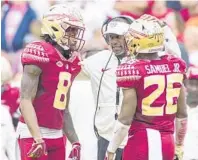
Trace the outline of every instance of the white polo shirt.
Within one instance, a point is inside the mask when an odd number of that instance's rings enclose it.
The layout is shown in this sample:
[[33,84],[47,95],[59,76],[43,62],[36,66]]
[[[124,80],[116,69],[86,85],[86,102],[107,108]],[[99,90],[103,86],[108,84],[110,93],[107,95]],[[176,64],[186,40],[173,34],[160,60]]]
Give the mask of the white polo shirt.
[[[99,99],[98,108],[96,116],[96,121],[95,123],[98,130],[100,136],[101,136],[109,141],[110,141],[113,134],[113,132],[116,120],[115,121],[115,116],[116,110],[119,114],[120,110],[120,105],[117,109],[116,106],[116,92],[117,88],[116,79],[116,69],[119,63],[117,58],[113,53],[112,58],[111,55],[111,51],[107,50],[103,50],[90,57],[89,57],[83,61],[83,70],[90,78],[92,90],[94,97],[95,104],[96,104],[99,86],[100,80],[103,72],[104,72],[104,76],[103,76],[99,95]],[[125,141],[124,141],[120,147],[120,149],[124,147],[126,143],[127,137],[126,137]],[[121,105],[122,99],[122,94],[120,90],[120,103]],[[111,57],[111,58],[108,64],[106,68],[105,67],[110,57]]]
[[96,102],[98,90],[99,85],[102,74],[104,71],[104,75],[102,79],[102,83],[100,91],[99,106],[115,106],[116,100],[116,91],[117,87],[116,82],[116,74],[115,74],[117,66],[118,66],[118,60],[114,54],[112,56],[105,71],[105,67],[111,55],[111,51],[107,50],[106,50],[99,52],[92,56],[88,58],[83,61],[83,71],[90,77],[92,89],[93,90],[94,98],[95,102]]

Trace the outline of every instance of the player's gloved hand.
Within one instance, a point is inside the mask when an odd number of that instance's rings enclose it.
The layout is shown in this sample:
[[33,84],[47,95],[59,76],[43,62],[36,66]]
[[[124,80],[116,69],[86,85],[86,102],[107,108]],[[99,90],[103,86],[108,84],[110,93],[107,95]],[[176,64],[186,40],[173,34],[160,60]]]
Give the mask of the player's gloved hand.
[[140,19],[148,21],[156,22],[162,27],[166,26],[166,23],[163,21],[153,16],[146,14],[142,15],[139,19]]
[[44,155],[47,155],[46,145],[43,139],[38,139],[34,140],[34,141],[31,148],[28,153],[27,152],[28,157],[34,158],[38,158]]
[[69,156],[68,160],[80,160],[80,157],[81,147],[80,143],[77,142],[72,144],[72,149],[69,155]]
[[183,146],[180,146],[176,145],[175,148],[175,155],[174,160],[182,160],[183,158],[183,154],[184,154],[183,150]]

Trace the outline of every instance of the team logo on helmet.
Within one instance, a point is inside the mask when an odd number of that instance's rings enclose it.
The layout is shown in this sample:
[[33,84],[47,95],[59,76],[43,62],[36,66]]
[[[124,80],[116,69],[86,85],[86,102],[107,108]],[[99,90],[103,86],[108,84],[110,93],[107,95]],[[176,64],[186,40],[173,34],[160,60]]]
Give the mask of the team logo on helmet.
[[139,19],[140,20],[135,20],[130,26],[129,30],[128,31],[125,35],[125,39],[129,53],[132,55],[134,55],[134,53],[152,53],[160,51],[163,51],[164,47],[164,32],[163,30],[158,23],[154,22],[150,22]]

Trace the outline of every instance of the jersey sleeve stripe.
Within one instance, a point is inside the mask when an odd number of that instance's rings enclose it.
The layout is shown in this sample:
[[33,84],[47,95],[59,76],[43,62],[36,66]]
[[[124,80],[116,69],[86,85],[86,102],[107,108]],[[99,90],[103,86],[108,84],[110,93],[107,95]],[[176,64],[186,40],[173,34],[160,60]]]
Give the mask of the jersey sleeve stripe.
[[23,53],[22,58],[32,59],[37,61],[46,63],[49,62],[49,58],[41,57],[36,55],[28,54],[24,54]]

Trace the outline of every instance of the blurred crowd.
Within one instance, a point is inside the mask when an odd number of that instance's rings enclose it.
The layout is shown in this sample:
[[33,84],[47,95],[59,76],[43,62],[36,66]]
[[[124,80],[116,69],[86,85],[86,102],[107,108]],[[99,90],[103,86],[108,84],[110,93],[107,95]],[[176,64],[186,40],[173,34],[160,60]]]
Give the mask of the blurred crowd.
[[176,36],[182,53],[182,57],[188,66],[194,65],[198,65],[198,0],[190,1],[183,0],[177,1],[164,1],[146,0],[142,1],[128,0],[63,0],[59,1],[53,0],[44,0],[38,1],[34,0],[24,1],[16,1],[2,0],[1,3],[1,75],[2,73],[1,82],[1,103],[9,107],[10,114],[13,120],[15,128],[17,124],[19,99],[20,87],[20,81],[22,72],[22,68],[20,60],[20,55],[21,51],[26,44],[33,41],[39,40],[40,38],[41,19],[44,12],[52,5],[59,3],[68,3],[68,5],[74,5],[81,8],[86,27],[85,36],[86,43],[82,53],[94,53],[108,47],[101,34],[101,27],[104,21],[109,18],[121,15],[125,15],[133,17],[135,19],[146,13],[154,16],[165,21],[171,28]]

